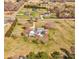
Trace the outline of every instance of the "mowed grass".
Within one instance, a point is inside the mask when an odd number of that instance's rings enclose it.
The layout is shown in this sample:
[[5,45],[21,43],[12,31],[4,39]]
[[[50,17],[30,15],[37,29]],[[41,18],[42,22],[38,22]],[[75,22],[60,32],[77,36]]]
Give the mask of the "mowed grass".
[[[75,40],[74,39],[74,29],[75,31],[74,26],[75,26],[74,23],[75,23],[74,20],[51,20],[51,21],[54,25],[54,29],[49,30],[49,41],[45,44],[37,44],[30,41],[28,40],[31,40],[27,38],[25,42],[23,38],[24,37],[18,37],[17,39],[13,39],[12,37],[7,38],[6,36],[5,39],[5,59],[7,59],[8,56],[23,55],[25,55],[30,54],[28,53],[32,51],[36,53],[39,51],[44,51],[49,54],[50,53],[54,51],[60,51],[60,48],[64,48],[70,51],[70,46],[72,46]],[[40,27],[45,24],[43,23],[47,20],[43,21],[38,21],[40,22],[36,23],[37,27]],[[15,28],[17,29],[17,25]],[[20,29],[19,27],[18,29]]]

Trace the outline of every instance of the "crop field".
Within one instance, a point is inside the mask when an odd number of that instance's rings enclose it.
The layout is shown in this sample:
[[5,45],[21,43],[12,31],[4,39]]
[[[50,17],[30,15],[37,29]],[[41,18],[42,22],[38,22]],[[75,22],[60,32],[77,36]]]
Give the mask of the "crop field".
[[[43,26],[45,22],[51,21],[53,23],[52,27],[53,26],[55,27],[53,29],[49,29],[49,30],[48,34],[49,32],[48,40],[49,38],[48,42],[45,43],[47,44],[37,43],[36,43],[32,41],[28,38],[25,38],[19,34],[21,34],[22,31],[23,33],[23,28],[22,30],[23,25],[20,25],[17,23],[13,31],[11,32],[17,37],[11,37],[13,36],[7,37],[5,37],[5,59],[7,59],[7,57],[11,56],[26,55],[30,53],[31,52],[35,52],[36,53],[40,51],[43,51],[49,54],[50,53],[54,51],[60,51],[60,48],[64,48],[68,50],[69,51],[70,51],[70,47],[76,43],[74,43],[75,39],[75,36],[74,38],[75,31],[74,33],[75,29],[75,21],[73,20],[64,20],[58,19],[60,20],[50,20],[40,21],[40,20],[36,23],[36,27],[42,27],[42,24]],[[33,26],[31,24],[27,25],[29,24],[24,25],[27,26]],[[25,22],[27,23],[27,21]]]

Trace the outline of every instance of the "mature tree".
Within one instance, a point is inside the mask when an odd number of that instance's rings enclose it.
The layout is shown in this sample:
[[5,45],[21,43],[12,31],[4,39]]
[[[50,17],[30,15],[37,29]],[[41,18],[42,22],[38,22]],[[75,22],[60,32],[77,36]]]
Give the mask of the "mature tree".
[[40,59],[49,59],[49,57],[47,53],[43,52],[39,52],[37,55],[37,58]]
[[55,59],[59,59],[60,57],[60,53],[56,51],[52,53],[51,54],[52,58]]

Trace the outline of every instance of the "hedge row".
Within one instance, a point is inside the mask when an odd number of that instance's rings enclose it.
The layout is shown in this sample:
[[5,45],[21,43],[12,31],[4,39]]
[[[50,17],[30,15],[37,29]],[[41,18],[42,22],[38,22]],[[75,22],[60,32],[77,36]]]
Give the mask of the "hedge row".
[[11,34],[13,30],[17,23],[17,19],[15,19],[15,20],[9,29],[6,33],[5,36],[9,37]]

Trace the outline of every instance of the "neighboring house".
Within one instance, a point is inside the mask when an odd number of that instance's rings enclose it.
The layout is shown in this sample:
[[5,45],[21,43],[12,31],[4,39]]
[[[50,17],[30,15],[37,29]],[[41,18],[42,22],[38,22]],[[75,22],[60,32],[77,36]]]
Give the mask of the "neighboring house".
[[42,14],[45,16],[43,17],[47,17],[51,14],[47,13]]

